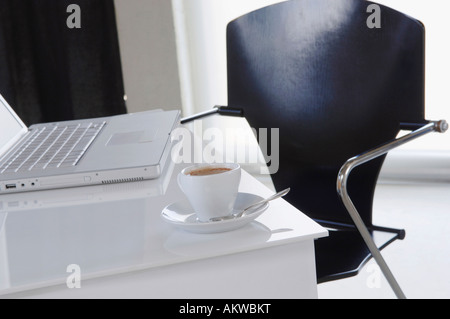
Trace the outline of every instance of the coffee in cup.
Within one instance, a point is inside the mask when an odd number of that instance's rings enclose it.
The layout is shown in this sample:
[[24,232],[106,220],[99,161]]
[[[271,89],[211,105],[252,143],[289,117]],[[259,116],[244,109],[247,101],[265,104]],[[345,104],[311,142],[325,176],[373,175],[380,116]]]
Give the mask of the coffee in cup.
[[197,215],[198,220],[206,222],[212,218],[226,216],[232,213],[234,205],[238,192],[241,175],[241,169],[239,164],[199,164],[184,169],[178,176],[178,183],[181,189],[186,196],[189,202]]
[[218,174],[226,172],[231,170],[231,168],[221,167],[202,167],[204,168],[195,169],[189,172],[189,175],[192,176],[204,176]]

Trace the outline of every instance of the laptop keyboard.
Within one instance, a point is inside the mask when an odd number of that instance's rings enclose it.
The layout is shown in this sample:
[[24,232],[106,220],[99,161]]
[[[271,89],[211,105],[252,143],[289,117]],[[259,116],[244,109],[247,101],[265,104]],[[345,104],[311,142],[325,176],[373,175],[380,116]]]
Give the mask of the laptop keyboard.
[[4,159],[0,163],[0,174],[7,173],[55,168],[69,167],[76,166],[94,140],[98,135],[107,122],[83,122],[76,124],[65,124],[61,123],[49,125],[31,130],[26,138]]

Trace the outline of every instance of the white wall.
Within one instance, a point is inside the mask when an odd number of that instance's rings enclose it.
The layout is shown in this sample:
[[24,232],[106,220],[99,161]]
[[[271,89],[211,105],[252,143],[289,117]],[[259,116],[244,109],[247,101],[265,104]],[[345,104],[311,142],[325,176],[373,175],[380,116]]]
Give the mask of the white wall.
[[128,112],[134,112],[159,108],[166,109],[182,109],[179,79],[178,64],[175,41],[175,34],[171,1],[163,0],[115,0],[115,6],[125,88]]
[[[237,17],[248,12],[267,5],[281,1],[269,0],[172,0],[175,12],[175,23],[177,27],[178,54],[182,77],[182,100],[186,115],[211,108],[218,104],[227,104],[225,27],[228,22]],[[427,119],[436,120],[444,118],[450,121],[450,101],[448,97],[450,68],[450,29],[447,16],[450,11],[450,0],[382,0],[378,2],[408,14],[424,23],[427,29],[427,52],[426,113]],[[401,149],[440,150],[450,151],[450,133],[444,134],[433,134],[413,142]]]
[[[450,71],[450,27],[448,19],[448,14],[450,11],[450,1],[446,0],[380,0],[375,2],[385,5],[409,15],[421,21],[426,28],[426,118],[430,120],[435,120],[446,119],[450,124],[450,101],[449,97]],[[445,134],[431,134],[402,147],[402,150],[441,150],[450,151],[450,131]]]

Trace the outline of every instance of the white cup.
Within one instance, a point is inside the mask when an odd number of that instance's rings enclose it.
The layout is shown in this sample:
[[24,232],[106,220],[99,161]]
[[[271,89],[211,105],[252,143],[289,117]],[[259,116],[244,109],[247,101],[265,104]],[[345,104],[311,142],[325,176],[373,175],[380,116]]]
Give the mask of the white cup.
[[[207,222],[212,218],[226,216],[232,213],[239,187],[241,175],[241,169],[239,164],[199,164],[184,169],[178,176],[178,184],[186,196],[200,221]],[[195,171],[210,169],[219,169],[223,168],[228,170],[219,173],[197,176],[189,174]]]

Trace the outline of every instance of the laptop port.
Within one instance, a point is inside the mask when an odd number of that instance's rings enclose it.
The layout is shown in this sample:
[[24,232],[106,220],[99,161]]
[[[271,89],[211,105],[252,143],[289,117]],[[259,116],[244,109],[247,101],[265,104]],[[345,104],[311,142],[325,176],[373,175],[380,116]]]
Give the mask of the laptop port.
[[6,184],[5,187],[7,189],[15,189],[17,187],[16,184]]

